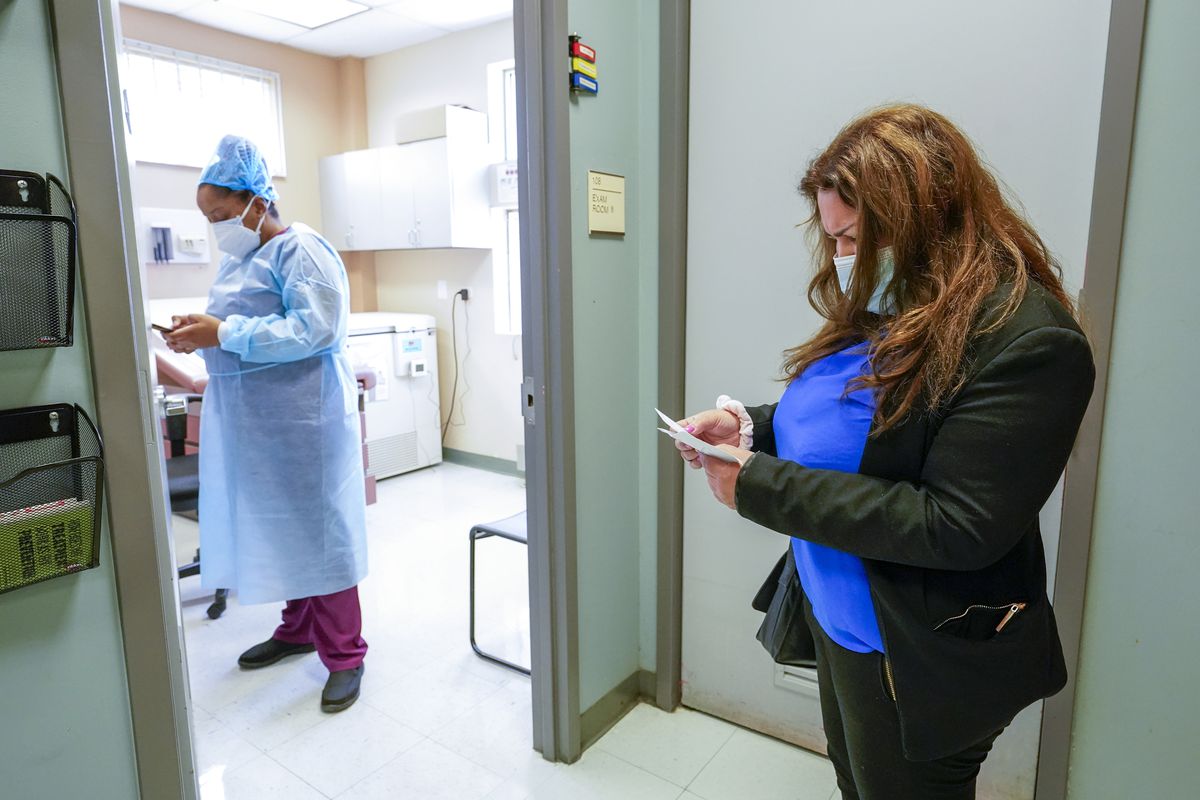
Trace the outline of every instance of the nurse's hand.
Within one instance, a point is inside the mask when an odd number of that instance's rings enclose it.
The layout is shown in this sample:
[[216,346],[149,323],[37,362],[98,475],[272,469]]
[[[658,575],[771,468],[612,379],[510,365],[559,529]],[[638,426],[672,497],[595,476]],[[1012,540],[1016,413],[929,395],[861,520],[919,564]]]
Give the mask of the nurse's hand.
[[200,349],[219,346],[218,329],[221,322],[218,318],[204,314],[192,314],[181,318],[172,318],[177,327],[169,334],[165,334],[164,338],[169,348],[175,352],[190,353]]
[[[714,445],[727,445],[736,448],[740,441],[740,419],[732,413],[721,409],[711,409],[679,421],[679,424],[700,439]],[[680,452],[682,458],[694,469],[700,469],[699,452],[687,445],[676,441],[676,447]]]
[[697,459],[705,471],[710,490],[718,501],[730,508],[736,510],[736,500],[735,493],[737,480],[742,466],[753,454],[749,451],[725,444],[722,444],[721,449],[732,454],[739,460],[734,463],[696,453]]

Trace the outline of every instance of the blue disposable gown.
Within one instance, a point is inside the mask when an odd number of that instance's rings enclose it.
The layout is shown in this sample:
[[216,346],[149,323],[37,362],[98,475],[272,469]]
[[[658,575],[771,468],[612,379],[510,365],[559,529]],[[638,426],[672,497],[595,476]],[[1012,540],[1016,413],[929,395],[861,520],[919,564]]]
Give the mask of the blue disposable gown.
[[297,223],[241,260],[225,256],[209,296],[208,313],[223,320],[220,346],[202,350],[210,376],[202,407],[200,442],[200,523],[203,587],[236,589],[242,603],[261,603],[329,594],[357,585],[367,573],[364,477],[355,379],[345,351],[349,310],[348,276],[338,255],[329,243],[309,227]]

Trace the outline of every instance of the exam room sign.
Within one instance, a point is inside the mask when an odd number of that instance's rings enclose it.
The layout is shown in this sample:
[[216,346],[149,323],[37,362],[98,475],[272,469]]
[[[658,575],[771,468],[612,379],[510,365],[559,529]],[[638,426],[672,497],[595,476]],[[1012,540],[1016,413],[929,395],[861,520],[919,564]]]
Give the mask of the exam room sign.
[[589,233],[625,234],[625,177],[597,171],[588,171],[588,211]]

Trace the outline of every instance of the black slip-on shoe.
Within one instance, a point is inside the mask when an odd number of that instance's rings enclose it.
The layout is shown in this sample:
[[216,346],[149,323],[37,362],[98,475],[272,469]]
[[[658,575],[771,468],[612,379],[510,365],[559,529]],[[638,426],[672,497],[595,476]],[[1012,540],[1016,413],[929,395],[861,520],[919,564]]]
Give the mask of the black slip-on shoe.
[[326,712],[333,713],[341,711],[349,707],[358,699],[362,677],[364,670],[364,664],[356,668],[331,672],[323,691],[321,699],[321,710]]
[[238,659],[239,666],[243,669],[257,669],[271,665],[288,656],[314,652],[316,648],[311,644],[297,644],[285,642],[273,638],[247,649]]

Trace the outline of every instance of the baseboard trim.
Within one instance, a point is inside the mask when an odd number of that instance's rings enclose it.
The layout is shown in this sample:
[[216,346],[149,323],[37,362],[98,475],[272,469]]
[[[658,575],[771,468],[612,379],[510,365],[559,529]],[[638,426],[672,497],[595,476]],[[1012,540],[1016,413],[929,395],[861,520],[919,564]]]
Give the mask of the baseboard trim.
[[637,674],[639,679],[639,693],[641,698],[654,702],[657,690],[657,676],[655,672],[647,670],[640,670]]
[[580,727],[582,750],[585,750],[598,740],[640,701],[644,699],[653,702],[656,683],[655,672],[640,670],[630,675],[594,704],[582,714]]
[[519,471],[515,460],[509,460],[443,447],[442,452],[444,461],[506,475],[518,477],[523,477],[524,473]]

